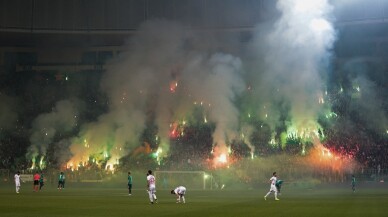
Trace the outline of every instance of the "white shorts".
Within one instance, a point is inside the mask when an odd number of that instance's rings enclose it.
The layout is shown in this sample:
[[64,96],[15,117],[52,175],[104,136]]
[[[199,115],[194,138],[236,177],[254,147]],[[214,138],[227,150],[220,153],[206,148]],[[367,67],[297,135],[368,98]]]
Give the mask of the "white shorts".
[[271,185],[270,189],[271,193],[273,190],[273,192],[277,192],[277,189],[275,185]]
[[19,187],[20,187],[20,182],[15,182],[15,185]]
[[154,186],[150,186],[149,189],[148,189],[151,194],[157,193],[156,192],[156,187]]

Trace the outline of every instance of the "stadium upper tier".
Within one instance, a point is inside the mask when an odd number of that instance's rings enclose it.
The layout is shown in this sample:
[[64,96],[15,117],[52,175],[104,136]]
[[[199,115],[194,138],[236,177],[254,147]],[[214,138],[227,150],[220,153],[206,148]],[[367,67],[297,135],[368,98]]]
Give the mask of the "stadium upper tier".
[[[276,8],[276,0],[0,0],[0,31],[7,32],[100,32],[124,31],[129,32],[136,30],[143,21],[158,18],[176,20],[192,28],[207,29],[249,29],[261,22],[273,19],[279,13]],[[388,17],[388,1],[374,0],[332,0],[333,8],[333,18],[338,25],[371,22],[385,22]]]

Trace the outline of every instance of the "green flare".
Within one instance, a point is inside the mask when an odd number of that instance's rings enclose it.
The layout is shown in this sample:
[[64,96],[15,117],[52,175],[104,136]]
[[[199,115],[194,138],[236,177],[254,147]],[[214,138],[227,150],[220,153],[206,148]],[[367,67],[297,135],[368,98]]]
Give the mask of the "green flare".
[[280,135],[280,141],[282,148],[284,148],[286,144],[287,138],[287,133],[286,132],[282,132]]

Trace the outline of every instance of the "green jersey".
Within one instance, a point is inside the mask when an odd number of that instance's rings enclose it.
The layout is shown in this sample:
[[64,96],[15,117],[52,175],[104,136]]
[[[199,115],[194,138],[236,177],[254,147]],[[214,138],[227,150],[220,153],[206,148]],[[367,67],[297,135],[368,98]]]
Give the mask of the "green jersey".
[[130,175],[128,175],[128,184],[132,184],[132,176]]
[[64,181],[65,177],[64,174],[60,174],[59,177],[59,181]]
[[356,181],[356,179],[357,178],[353,177],[352,178],[351,184],[354,185],[355,185]]
[[42,183],[44,182],[44,177],[42,173],[40,176],[39,182]]

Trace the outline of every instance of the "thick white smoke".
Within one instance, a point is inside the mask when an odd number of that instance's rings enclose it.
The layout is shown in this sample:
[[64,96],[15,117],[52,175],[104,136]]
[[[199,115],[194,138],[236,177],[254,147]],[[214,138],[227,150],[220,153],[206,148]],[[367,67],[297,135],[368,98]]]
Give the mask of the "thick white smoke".
[[227,155],[227,144],[238,136],[239,118],[239,112],[234,104],[234,101],[237,96],[242,93],[245,88],[245,84],[242,78],[241,60],[231,55],[218,53],[209,57],[203,56],[199,56],[189,63],[185,71],[185,81],[188,89],[195,99],[204,103],[207,108],[208,119],[216,124],[215,132],[213,134],[213,141],[216,146],[216,155],[222,153]]
[[330,15],[332,8],[327,0],[316,0],[312,1],[294,0],[282,0],[277,2],[277,7],[281,14],[280,18],[270,27],[259,26],[255,37],[253,46],[259,54],[258,65],[255,65],[257,71],[252,75],[254,83],[252,83],[253,91],[261,105],[257,113],[258,116],[263,117],[271,125],[272,129],[279,125],[278,121],[283,113],[289,111],[287,122],[288,131],[292,130],[300,136],[304,136],[305,131],[312,131],[317,129],[317,118],[322,106],[319,103],[319,99],[322,95],[323,89],[323,81],[319,73],[328,69],[324,66],[325,61],[330,55],[330,50],[335,39],[335,31],[330,21]]

